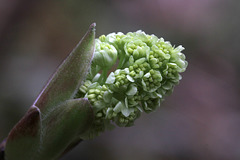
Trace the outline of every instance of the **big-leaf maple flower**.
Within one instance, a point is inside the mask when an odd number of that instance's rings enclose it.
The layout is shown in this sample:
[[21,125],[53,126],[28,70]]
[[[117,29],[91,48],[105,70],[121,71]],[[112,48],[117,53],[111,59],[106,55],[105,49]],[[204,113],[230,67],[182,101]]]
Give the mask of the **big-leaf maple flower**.
[[132,126],[135,120],[140,116],[141,112],[145,112],[148,113],[156,110],[160,105],[165,96],[172,92],[176,84],[178,84],[181,79],[180,73],[185,71],[188,64],[183,53],[184,48],[181,46],[176,47],[172,46],[170,42],[166,41],[162,38],[159,38],[154,35],[149,35],[140,30],[136,32],[130,32],[126,34],[119,32],[100,36],[95,42],[95,51],[90,71],[84,84],[80,88],[76,98],[86,97],[92,105],[95,113],[95,120],[90,130],[86,135],[87,138],[92,138],[105,130],[112,127],[114,123],[119,126]]

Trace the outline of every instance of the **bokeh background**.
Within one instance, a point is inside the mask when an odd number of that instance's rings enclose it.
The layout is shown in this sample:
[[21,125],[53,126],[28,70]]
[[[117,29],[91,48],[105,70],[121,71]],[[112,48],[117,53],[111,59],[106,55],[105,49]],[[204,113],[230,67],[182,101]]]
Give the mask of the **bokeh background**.
[[189,65],[179,86],[176,87],[174,92],[161,106],[157,111],[148,115],[144,114],[136,121],[135,126],[128,128],[119,128],[105,133],[93,140],[85,141],[65,156],[61,160],[73,160],[77,159],[86,160],[124,160],[213,160],[240,160],[240,106],[239,99],[240,35],[240,0],[234,0],[97,0],[43,0],[39,1],[25,0],[0,0],[0,139],[4,139],[15,123],[22,117],[34,100],[52,73],[61,62],[71,51],[85,33],[91,23],[97,22],[97,37],[103,34],[120,31],[125,33],[141,29],[150,34],[154,34],[167,40],[176,45],[182,45],[186,48],[184,52],[186,54]]

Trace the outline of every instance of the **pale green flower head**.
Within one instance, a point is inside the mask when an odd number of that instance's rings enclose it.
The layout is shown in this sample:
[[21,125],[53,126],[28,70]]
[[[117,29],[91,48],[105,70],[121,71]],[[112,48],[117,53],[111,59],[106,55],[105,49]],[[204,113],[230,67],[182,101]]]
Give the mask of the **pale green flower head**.
[[171,43],[154,35],[149,35],[142,31],[138,31],[125,34],[120,32],[116,33],[111,33],[107,35],[103,35],[96,39],[95,50],[92,66],[85,83],[79,89],[78,98],[83,97],[88,98],[94,110],[95,116],[95,120],[91,128],[83,138],[92,138],[107,129],[111,129],[115,125],[123,127],[132,126],[134,122],[141,114],[143,112],[149,113],[154,111],[159,108],[161,103],[166,96],[173,92],[174,86],[178,84],[182,77],[181,77],[180,73],[185,71],[188,63],[185,59],[185,55],[181,52],[185,49],[181,46],[175,47],[171,45]]

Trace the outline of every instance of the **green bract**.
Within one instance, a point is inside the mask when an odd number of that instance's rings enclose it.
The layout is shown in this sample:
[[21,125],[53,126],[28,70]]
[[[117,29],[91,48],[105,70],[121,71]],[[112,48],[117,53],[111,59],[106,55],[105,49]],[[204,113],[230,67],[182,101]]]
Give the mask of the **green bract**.
[[166,41],[162,38],[159,38],[154,35],[148,35],[142,31],[130,32],[126,34],[120,33],[112,33],[106,36],[104,35],[96,39],[94,58],[93,59],[91,69],[85,82],[79,89],[78,98],[86,97],[92,105],[95,113],[95,120],[92,127],[85,138],[92,138],[108,128],[112,128],[114,123],[119,126],[131,126],[143,111],[147,113],[154,111],[159,107],[161,102],[165,96],[172,92],[175,85],[178,84],[181,77],[179,73],[184,72],[187,66],[187,62],[183,53],[181,53],[184,48],[181,46],[176,47],[172,46],[170,42]]

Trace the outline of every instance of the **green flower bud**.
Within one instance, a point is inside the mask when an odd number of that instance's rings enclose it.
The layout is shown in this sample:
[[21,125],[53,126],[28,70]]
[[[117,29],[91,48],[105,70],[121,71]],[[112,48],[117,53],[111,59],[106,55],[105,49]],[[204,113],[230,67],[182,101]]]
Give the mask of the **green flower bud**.
[[158,98],[154,98],[156,99],[149,99],[145,101],[141,104],[143,104],[143,110],[147,113],[151,113],[149,112],[156,111],[154,110],[158,107],[160,107],[160,99]]
[[115,118],[115,120],[114,120],[117,125],[121,127],[129,127],[133,125],[135,120],[140,116],[141,112],[137,109],[127,109],[131,111],[126,112],[128,113],[128,116],[124,115],[125,114],[119,113]]
[[96,40],[96,46],[93,60],[93,64],[96,65],[97,65],[103,68],[109,68],[113,66],[116,62],[117,58],[117,52],[116,48],[112,45],[108,43],[104,42],[99,41],[101,40]]
[[[133,125],[135,120],[140,116],[141,112],[149,113],[155,111],[166,96],[172,93],[174,86],[178,84],[181,79],[180,73],[185,71],[187,66],[187,61],[185,60],[185,56],[182,52],[184,48],[181,46],[174,48],[170,42],[166,41],[162,38],[159,38],[154,35],[149,35],[142,31],[138,31],[136,32],[129,32],[126,35],[120,32],[101,36],[96,41],[96,48],[91,69],[85,83],[81,86],[77,95],[77,98],[84,97],[88,98],[93,108],[96,117],[94,123],[89,132],[87,137],[90,138],[97,135],[107,129],[113,128],[113,124],[125,127]],[[118,66],[114,65],[118,62]]]
[[149,92],[153,92],[157,90],[161,85],[162,77],[160,72],[152,69],[153,70],[151,70],[143,76],[142,82],[143,90]]
[[147,53],[148,55],[150,51],[150,48],[147,46],[148,45],[140,40],[135,40],[133,41],[132,41],[128,43],[125,44],[124,49],[127,56],[128,56],[132,55],[134,59],[138,59],[144,57],[146,57]]
[[104,35],[98,38],[103,42],[104,42],[108,43],[112,45],[117,49],[119,55],[120,57],[123,53],[124,55],[123,51],[123,47],[125,43],[123,42],[123,38],[127,36],[125,35],[121,32],[117,32],[119,33],[111,33],[106,36]]

